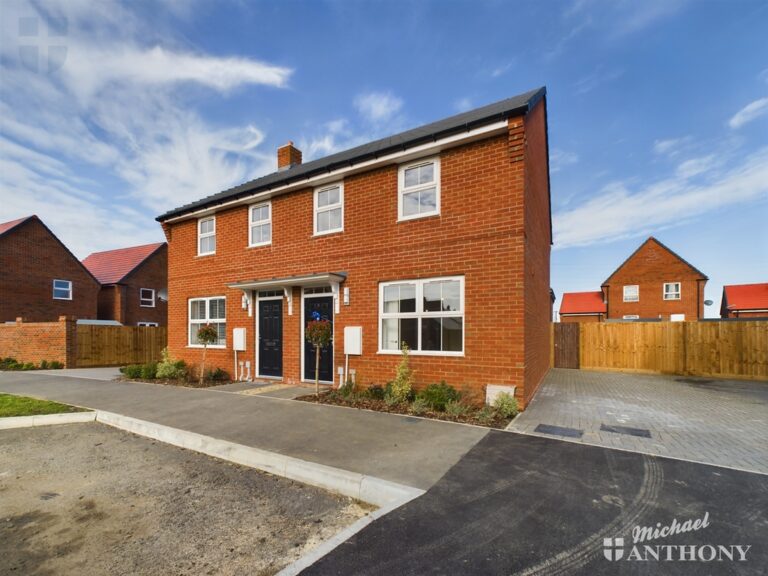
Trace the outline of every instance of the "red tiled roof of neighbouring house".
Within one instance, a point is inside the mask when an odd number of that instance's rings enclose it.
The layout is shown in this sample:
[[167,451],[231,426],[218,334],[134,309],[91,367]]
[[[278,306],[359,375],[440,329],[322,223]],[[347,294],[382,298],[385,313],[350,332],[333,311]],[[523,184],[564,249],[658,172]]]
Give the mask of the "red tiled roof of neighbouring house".
[[14,220],[8,222],[0,223],[0,234],[4,234],[5,232],[9,231],[17,226],[22,223],[32,218],[37,218],[37,216],[32,215],[28,216],[18,219]]
[[603,294],[600,290],[595,292],[563,293],[562,302],[560,308],[560,314],[606,314],[606,305],[603,299]]
[[154,243],[145,245],[94,253],[88,256],[83,262],[85,266],[96,278],[102,284],[117,284],[166,243]]
[[756,283],[754,284],[730,285],[724,286],[724,296],[728,310],[768,310],[768,283]]

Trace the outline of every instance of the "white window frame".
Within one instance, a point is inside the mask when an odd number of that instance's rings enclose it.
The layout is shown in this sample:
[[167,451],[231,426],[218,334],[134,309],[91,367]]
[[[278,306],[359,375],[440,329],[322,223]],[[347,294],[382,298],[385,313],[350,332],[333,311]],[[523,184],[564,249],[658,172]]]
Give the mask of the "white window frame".
[[[313,211],[313,232],[314,236],[321,236],[330,234],[339,233],[344,231],[344,183],[342,181],[314,188]],[[318,231],[318,214],[324,212],[341,208],[341,223],[340,227],[323,231]],[[334,188],[339,188],[339,203],[318,208],[318,197],[321,192],[333,189]]]
[[[398,169],[398,221],[404,221],[435,216],[440,215],[441,205],[441,183],[440,156],[428,158],[423,158],[419,160],[405,164],[401,164]],[[434,187],[436,199],[435,206],[435,210],[428,212],[423,212],[406,216],[403,212],[404,200],[404,194],[418,191]],[[406,170],[418,167],[430,163],[434,163],[434,178],[433,182],[413,186],[406,189],[405,184],[405,174]]]
[[[156,304],[155,305],[156,299],[155,301],[156,293],[154,289],[146,288],[139,288],[140,295],[139,293],[140,301],[140,307],[147,307],[154,308]],[[147,298],[143,295],[145,291],[149,291],[151,293],[151,297]],[[144,304],[149,300],[150,304]]]
[[[226,296],[201,297],[189,298],[188,303],[187,329],[188,335],[187,348],[203,348],[203,344],[192,344],[192,326],[193,322],[191,317],[192,303],[198,301],[206,301],[205,314],[206,318],[194,320],[194,324],[218,324],[223,323],[225,326],[225,336],[223,344],[216,344],[208,345],[209,349],[226,349],[226,325],[227,323]],[[225,317],[222,319],[211,319],[209,315],[210,313],[210,300],[224,300],[224,309]]]
[[[204,252],[201,251],[201,242],[203,238],[214,237],[214,244],[216,244],[216,215],[212,216],[207,216],[199,218],[197,222],[197,256],[204,256],[216,254],[216,248],[212,251]],[[201,231],[202,223],[211,220],[213,223],[213,230],[210,232],[202,233]]]
[[[663,300],[668,301],[672,301],[681,300],[682,282],[667,282],[663,284],[662,292]],[[667,290],[667,286],[672,286],[677,285],[677,291],[668,293]],[[673,297],[668,297],[669,294]]]
[[623,315],[622,319],[627,320],[639,320],[639,315]]
[[141,321],[137,323],[137,326],[142,327],[158,327],[160,323],[156,322],[149,322]]
[[[58,300],[66,300],[71,301],[73,298],[73,285],[72,281],[68,280],[60,279],[54,279],[52,283],[52,298]],[[56,296],[56,290],[68,290],[68,297],[60,297]],[[66,288],[57,287],[57,282],[62,283],[66,283]]]
[[[623,302],[640,302],[639,285],[623,285]],[[627,288],[635,288],[636,296],[637,297],[628,299],[627,292]]]
[[[395,318],[401,319],[406,318],[417,318],[417,338],[418,348],[410,351],[411,355],[426,356],[448,356],[463,357],[465,353],[466,327],[465,316],[465,276],[449,276],[445,277],[436,277],[379,282],[378,354],[400,355],[402,350],[383,349],[383,320]],[[462,338],[461,351],[449,351],[421,350],[422,344],[422,319],[429,318],[447,318],[461,317],[462,323]],[[460,311],[434,312],[423,312],[423,290],[425,284],[440,281],[459,281]],[[396,313],[384,313],[384,291],[387,286],[398,285],[415,283],[416,312]]]
[[[249,242],[248,247],[255,247],[271,245],[273,228],[272,223],[272,204],[270,200],[266,202],[262,202],[255,204],[249,206],[249,217],[248,240]],[[253,228],[257,226],[263,226],[268,224],[270,227],[269,241],[253,243]],[[255,221],[253,219],[253,214],[255,209],[262,208],[266,206],[269,210],[269,215],[268,219]]]

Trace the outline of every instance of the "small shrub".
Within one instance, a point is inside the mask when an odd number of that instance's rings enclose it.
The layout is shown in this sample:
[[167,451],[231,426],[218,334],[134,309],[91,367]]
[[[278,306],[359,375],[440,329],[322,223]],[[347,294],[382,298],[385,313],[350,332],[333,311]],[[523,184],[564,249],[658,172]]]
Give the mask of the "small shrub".
[[62,369],[64,368],[64,364],[58,361],[51,361],[49,364],[49,369]]
[[364,394],[369,398],[376,400],[383,400],[385,397],[385,390],[382,386],[378,385],[373,385],[368,387]]
[[27,371],[29,370],[33,370],[37,369],[36,365],[35,364],[31,362],[26,362],[28,363],[24,363],[21,367],[21,370]]
[[398,366],[395,378],[391,384],[390,393],[395,403],[403,403],[412,399],[413,389],[413,374],[409,364],[409,348],[404,341],[401,346],[402,354],[400,363]]
[[354,395],[354,386],[351,379],[347,379],[346,383],[340,387],[337,391],[340,396],[344,398],[349,399]]
[[459,402],[461,394],[453,387],[443,381],[439,384],[430,384],[418,395],[424,399],[431,409],[438,411],[445,411],[447,405],[450,401]]
[[157,366],[156,377],[164,379],[184,379],[187,375],[187,368],[185,362],[182,360],[175,360],[169,353],[167,347],[161,352],[162,360]]
[[154,363],[148,363],[141,366],[141,372],[140,376],[144,379],[155,379],[157,371],[158,364],[153,362]]
[[229,374],[224,370],[219,367],[217,367],[209,373],[208,378],[215,381],[225,381],[229,380]]
[[47,360],[42,360],[40,364],[40,369],[43,370],[48,369],[49,365]]
[[493,403],[493,406],[502,417],[507,418],[514,418],[519,412],[518,401],[510,394],[506,392],[502,392],[497,395]]
[[385,394],[384,399],[385,404],[390,407],[400,404],[401,404],[401,401],[395,396],[391,394]]
[[409,408],[409,413],[416,415],[421,415],[425,413],[429,410],[429,406],[425,399],[421,397],[416,397],[411,404]]
[[141,378],[142,376],[142,372],[143,366],[136,364],[132,365],[125,366],[122,371],[125,376],[130,379]]
[[462,416],[468,413],[469,407],[458,400],[451,400],[446,403],[445,408],[445,412],[451,416],[456,417]]
[[0,370],[19,370],[19,364],[15,358],[11,357],[7,357],[0,360]]
[[475,418],[479,424],[488,426],[492,424],[496,417],[496,412],[491,406],[485,406],[479,410],[475,414]]

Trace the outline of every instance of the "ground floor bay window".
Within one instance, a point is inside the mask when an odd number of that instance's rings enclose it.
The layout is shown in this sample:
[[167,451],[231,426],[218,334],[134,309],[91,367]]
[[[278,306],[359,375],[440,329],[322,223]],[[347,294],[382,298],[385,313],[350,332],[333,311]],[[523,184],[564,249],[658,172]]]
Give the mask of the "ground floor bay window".
[[194,347],[203,347],[197,338],[197,332],[203,325],[210,324],[217,329],[218,338],[215,344],[208,347],[219,347],[223,348],[226,344],[226,301],[225,297],[211,297],[207,298],[195,298],[189,300],[189,333],[188,345]]
[[381,353],[398,353],[403,342],[416,354],[449,355],[461,355],[464,351],[464,277],[446,277],[381,283],[379,287],[379,348]]

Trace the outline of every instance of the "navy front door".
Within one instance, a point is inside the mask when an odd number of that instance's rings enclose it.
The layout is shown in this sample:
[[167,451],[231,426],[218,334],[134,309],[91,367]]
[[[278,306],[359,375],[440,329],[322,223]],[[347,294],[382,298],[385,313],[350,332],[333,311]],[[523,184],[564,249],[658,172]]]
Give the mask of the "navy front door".
[[[313,313],[317,312],[321,320],[327,320],[333,323],[333,296],[326,297],[308,297],[304,299],[304,326],[311,320],[313,320]],[[333,341],[329,345],[320,349],[319,378],[321,381],[334,382],[333,367]],[[315,347],[305,340],[304,343],[304,362],[303,379],[311,381],[315,381],[315,364],[316,352]]]
[[263,376],[282,377],[283,370],[282,361],[282,300],[263,300],[258,303],[259,325],[259,375]]

